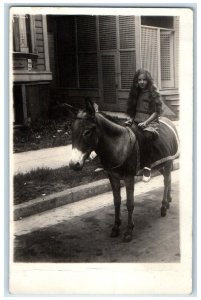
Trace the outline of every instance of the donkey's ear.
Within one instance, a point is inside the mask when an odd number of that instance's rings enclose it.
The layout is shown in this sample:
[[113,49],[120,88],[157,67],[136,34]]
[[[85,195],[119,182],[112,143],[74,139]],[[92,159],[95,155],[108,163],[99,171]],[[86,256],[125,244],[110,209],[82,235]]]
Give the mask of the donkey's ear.
[[90,99],[91,98],[87,97],[85,99],[86,111],[90,116],[94,117],[95,115],[95,111],[93,103]]
[[70,113],[72,117],[75,117],[77,115],[78,111],[78,109],[74,107],[73,106],[66,103],[61,103],[63,104],[59,104],[60,107],[65,109],[66,110]]

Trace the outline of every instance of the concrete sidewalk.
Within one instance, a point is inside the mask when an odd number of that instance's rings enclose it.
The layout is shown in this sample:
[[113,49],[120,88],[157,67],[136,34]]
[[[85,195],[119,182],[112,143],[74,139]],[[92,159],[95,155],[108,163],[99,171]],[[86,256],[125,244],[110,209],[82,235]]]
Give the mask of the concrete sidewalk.
[[[68,166],[71,157],[72,145],[70,144],[71,145],[57,147],[53,148],[49,148],[38,150],[19,153],[17,153],[13,154],[13,159],[11,162],[14,174],[22,173],[26,173],[32,170],[39,168],[49,168],[54,169],[59,168],[64,166]],[[178,120],[173,122],[177,128],[178,130],[178,124],[179,124]]]
[[48,168],[54,169],[59,168],[64,166],[68,166],[70,160],[72,148],[72,145],[68,145],[66,146],[62,146],[53,148],[49,148],[33,151],[24,152],[20,153],[17,153],[13,155],[13,170],[14,174],[22,173],[26,173],[32,170],[39,168]]

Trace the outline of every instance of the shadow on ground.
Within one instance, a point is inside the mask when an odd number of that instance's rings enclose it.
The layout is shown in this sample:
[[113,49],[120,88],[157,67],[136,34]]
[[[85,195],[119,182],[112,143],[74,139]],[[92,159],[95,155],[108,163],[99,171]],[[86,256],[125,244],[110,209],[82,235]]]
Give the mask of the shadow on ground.
[[52,262],[56,263],[67,262],[145,262],[153,263],[170,262],[180,262],[179,233],[179,203],[178,188],[176,184],[172,184],[172,195],[173,201],[166,217],[162,218],[160,215],[160,209],[163,192],[162,188],[157,189],[152,192],[147,193],[135,197],[135,208],[134,217],[135,225],[133,239],[130,243],[123,243],[123,233],[125,229],[127,221],[127,211],[125,201],[122,204],[122,229],[119,237],[115,238],[110,238],[111,227],[113,223],[114,213],[113,205],[94,211],[50,227],[24,235],[15,237],[14,262]]

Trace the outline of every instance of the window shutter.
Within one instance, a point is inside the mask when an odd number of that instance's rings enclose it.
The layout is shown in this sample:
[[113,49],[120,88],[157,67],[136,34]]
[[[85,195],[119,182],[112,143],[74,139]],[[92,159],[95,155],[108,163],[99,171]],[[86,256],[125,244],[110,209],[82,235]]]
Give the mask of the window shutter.
[[153,78],[155,83],[158,85],[158,68],[159,58],[158,54],[159,42],[157,36],[158,36],[157,32],[157,28],[153,28],[143,27],[142,25],[141,32],[141,51],[142,67],[150,72]]
[[72,88],[77,87],[77,78],[76,59],[75,48],[76,50],[75,43],[75,17],[73,16],[69,16],[65,18],[61,17],[58,17],[57,26],[57,30],[60,34],[57,35],[57,53],[59,53],[59,56],[57,57],[58,61],[58,69],[59,83],[61,87]]
[[59,44],[60,48],[60,52],[63,53],[69,52],[71,53],[75,52],[75,23],[74,16],[69,16],[65,18],[62,16],[63,17],[58,17],[57,26],[57,30],[60,34],[57,35],[57,40]]
[[134,16],[119,16],[119,26],[120,44],[120,49],[126,49],[135,48],[135,20]]
[[98,88],[98,72],[97,49],[97,44],[96,21],[96,16],[76,16],[77,28],[77,46],[78,62],[79,84],[79,88]]
[[130,89],[133,79],[134,74],[136,70],[136,62],[135,41],[135,17],[133,16],[119,16],[119,28],[120,50],[120,59],[121,81],[121,88],[124,89]]
[[171,63],[170,54],[170,36],[166,35],[168,34],[161,33],[160,37],[161,45],[161,79],[164,80],[170,80],[170,61]]
[[121,52],[120,54],[120,58],[121,76],[121,88],[124,89],[130,89],[136,69],[136,61],[135,52],[133,51],[129,52]]
[[58,59],[59,75],[59,82],[61,87],[71,88],[77,86],[77,81],[76,62],[76,56],[72,54],[67,54],[60,57],[59,61]]
[[103,88],[103,92],[104,102],[107,104],[115,104],[116,102],[116,91],[115,72],[115,55],[102,55],[102,68]]
[[160,37],[160,53],[161,59],[160,57],[161,67],[161,77],[162,87],[174,87],[174,72],[173,68],[174,64],[173,59],[173,33],[170,31],[161,30]]
[[100,16],[99,19],[99,30],[100,46],[100,50],[116,50],[117,46],[116,29],[116,17],[114,16]]
[[78,17],[77,18],[77,33],[78,47],[78,51],[81,52],[92,52],[97,51],[96,29],[96,18],[93,16],[80,16]]
[[97,54],[85,53],[81,54],[80,53],[78,57],[79,73],[79,80],[80,88],[98,88],[98,69]]

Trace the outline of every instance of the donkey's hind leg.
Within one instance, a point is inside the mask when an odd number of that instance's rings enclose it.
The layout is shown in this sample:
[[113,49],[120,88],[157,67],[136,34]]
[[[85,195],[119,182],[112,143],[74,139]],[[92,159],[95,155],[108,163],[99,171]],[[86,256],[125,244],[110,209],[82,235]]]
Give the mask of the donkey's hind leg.
[[132,233],[134,226],[133,218],[134,204],[134,176],[128,176],[125,180],[126,188],[127,200],[126,204],[128,212],[128,220],[127,229],[125,233],[124,234],[124,242],[130,242],[132,239]]
[[163,171],[161,171],[164,177],[164,191],[161,210],[161,215],[162,217],[166,216],[166,212],[169,207],[169,203],[171,202],[171,177],[172,165],[172,161],[170,161],[166,163],[163,168]]
[[115,220],[114,224],[112,228],[111,235],[109,236],[114,237],[120,236],[119,235],[120,230],[119,228],[121,224],[120,213],[121,200],[120,189],[120,179],[109,174],[109,178],[112,188],[113,193],[113,197],[115,212]]
[[170,203],[171,201],[172,203],[171,189],[171,172],[173,169],[173,161],[171,161],[171,166],[170,175],[168,189],[167,195],[168,207],[169,209]]

